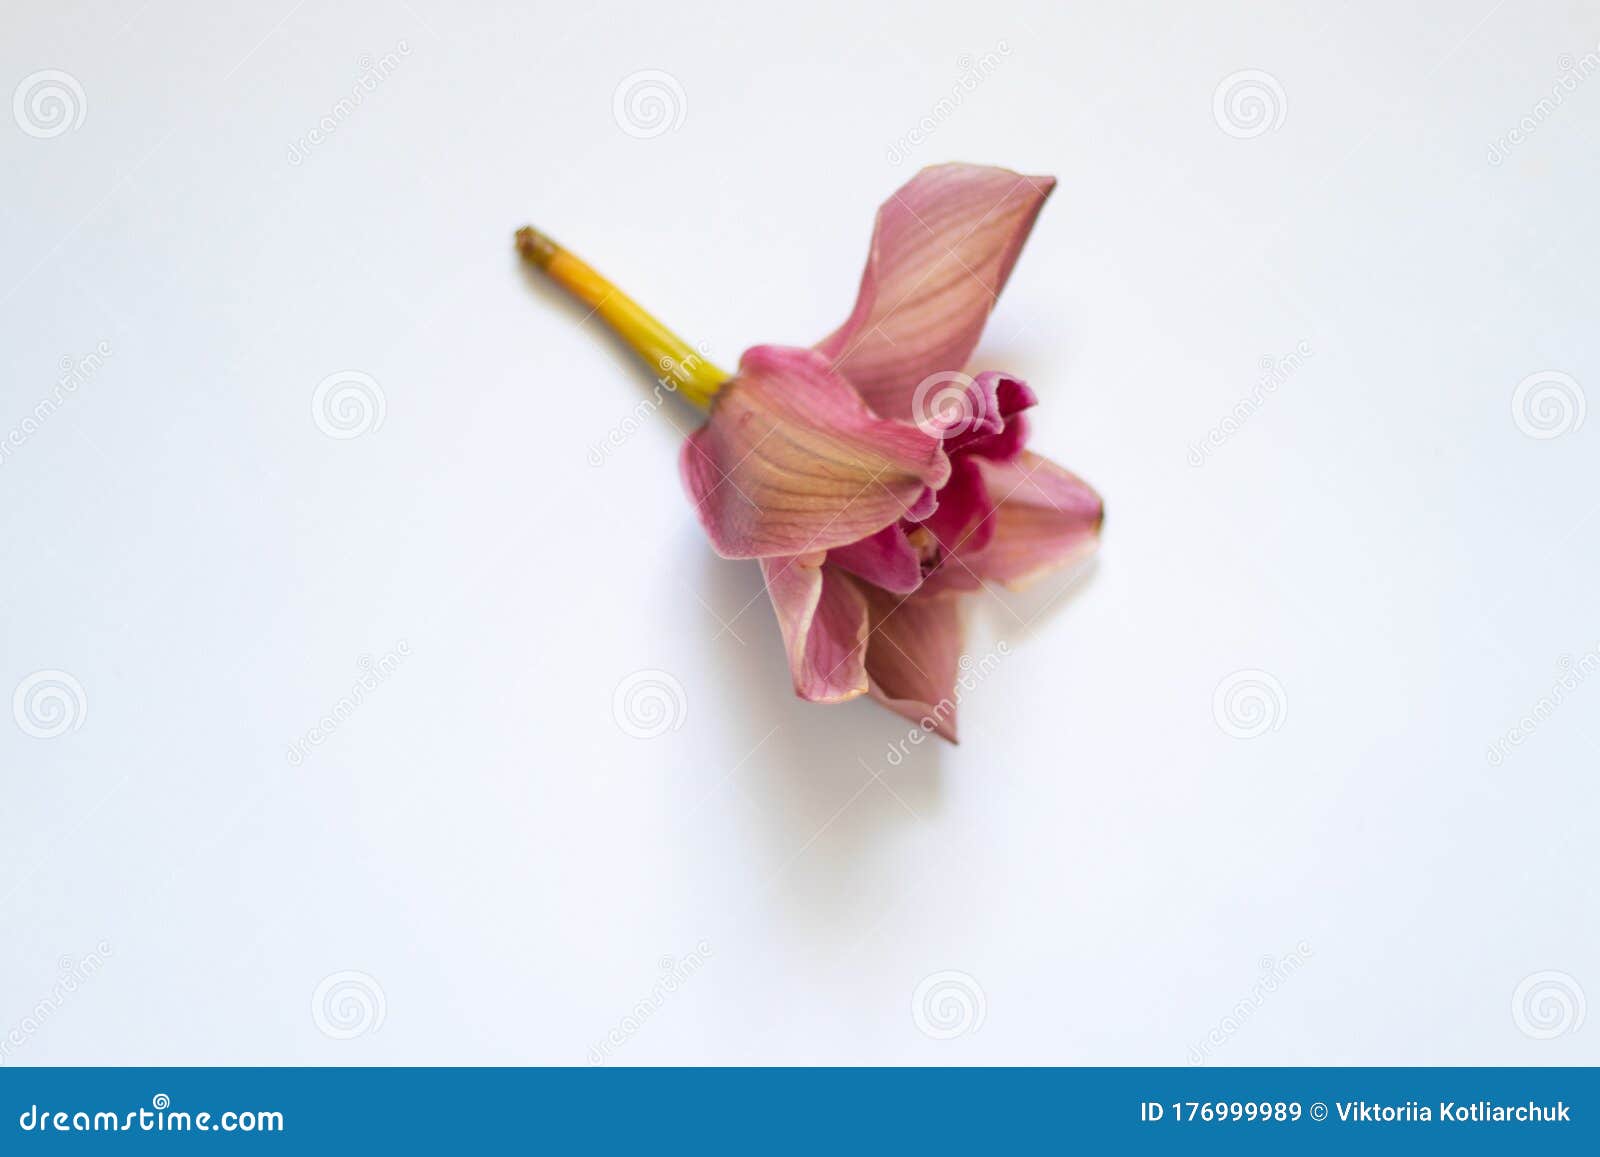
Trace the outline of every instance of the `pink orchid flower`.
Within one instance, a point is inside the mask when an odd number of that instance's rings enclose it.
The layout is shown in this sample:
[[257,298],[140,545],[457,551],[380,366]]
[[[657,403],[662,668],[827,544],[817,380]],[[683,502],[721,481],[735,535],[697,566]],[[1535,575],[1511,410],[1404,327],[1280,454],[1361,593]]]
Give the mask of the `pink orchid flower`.
[[869,693],[882,704],[953,742],[956,738],[956,685],[962,649],[958,597],[991,581],[1014,587],[1087,555],[1097,546],[1104,504],[1087,482],[1026,449],[1026,412],[1038,399],[1024,382],[1004,372],[962,373],[1055,180],[997,168],[948,163],[921,171],[880,208],[855,308],[841,327],[810,349],[765,345],[745,351],[736,376],[717,370],[577,258],[529,228],[517,234],[522,253],[587,304],[654,365],[672,374],[662,382],[711,414],[683,446],[681,475],[713,548],[724,558],[759,560],[785,645],[797,695],[829,704]]

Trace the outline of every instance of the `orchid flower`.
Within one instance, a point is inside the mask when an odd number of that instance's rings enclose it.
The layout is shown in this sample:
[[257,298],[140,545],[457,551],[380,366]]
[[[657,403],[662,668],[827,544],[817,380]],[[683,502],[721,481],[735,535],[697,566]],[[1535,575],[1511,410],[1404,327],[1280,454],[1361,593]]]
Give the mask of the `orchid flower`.
[[950,163],[922,170],[880,208],[854,310],[838,329],[811,348],[759,345],[745,351],[733,376],[716,368],[583,262],[532,228],[516,234],[521,254],[588,306],[656,369],[672,371],[671,386],[710,416],[682,447],[681,476],[714,551],[725,558],[758,560],[786,648],[795,692],[805,700],[834,704],[868,693],[885,706],[954,743],[956,690],[962,649],[958,599],[991,580],[1012,587],[1085,556],[1097,546],[1104,504],[1088,483],[1026,448],[1026,412],[1038,399],[1023,381],[1002,372],[963,373],[987,319],[1055,182],[998,168]]

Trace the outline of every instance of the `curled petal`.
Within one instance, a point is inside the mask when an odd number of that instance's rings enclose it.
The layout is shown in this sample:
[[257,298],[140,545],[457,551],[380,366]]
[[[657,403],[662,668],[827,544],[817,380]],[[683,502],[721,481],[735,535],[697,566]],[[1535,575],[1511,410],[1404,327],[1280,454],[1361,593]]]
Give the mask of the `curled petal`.
[[686,440],[679,466],[700,520],[718,554],[731,558],[808,554],[854,543],[931,504],[930,493],[948,480],[949,464],[938,439],[907,423],[881,418],[872,413],[847,381],[829,368],[826,358],[811,350],[759,345],[744,353],[739,374],[716,394],[709,422]]
[[968,405],[956,419],[951,434],[944,437],[944,449],[952,456],[959,452],[1004,460],[1014,459],[1021,451],[1027,439],[1027,424],[1022,412],[1037,404],[1037,397],[1024,382],[1005,374],[989,371],[977,376],[968,390]]
[[1093,488],[1067,470],[1032,452],[1024,451],[1012,462],[972,457],[995,504],[993,534],[981,545],[971,541],[958,546],[940,567],[935,588],[976,586],[979,579],[996,581],[1017,588],[1048,572],[1087,556],[1096,548],[1103,519],[1103,502]]
[[860,392],[874,411],[885,416],[913,420],[916,386],[932,374],[960,370],[967,362],[1039,212],[1055,184],[1053,177],[1029,177],[1005,169],[948,163],[923,170],[881,206],[854,311],[844,324],[817,346]]
[[864,665],[868,624],[866,601],[858,584],[836,568],[823,565],[823,552],[801,556],[762,558],[761,566],[789,658],[795,691],[803,699],[820,702],[839,702],[861,695],[869,687]]
[[955,593],[915,594],[902,598],[880,590],[864,588],[871,621],[865,662],[872,697],[890,709],[953,743],[957,741],[955,685],[961,653],[961,627]]
[[[996,381],[1001,375],[987,372],[974,379],[964,374],[952,375],[947,388],[931,392],[918,407],[918,425],[941,438],[948,454],[974,441],[1001,432],[1005,423],[1000,410]],[[941,378],[937,384],[947,385]]]

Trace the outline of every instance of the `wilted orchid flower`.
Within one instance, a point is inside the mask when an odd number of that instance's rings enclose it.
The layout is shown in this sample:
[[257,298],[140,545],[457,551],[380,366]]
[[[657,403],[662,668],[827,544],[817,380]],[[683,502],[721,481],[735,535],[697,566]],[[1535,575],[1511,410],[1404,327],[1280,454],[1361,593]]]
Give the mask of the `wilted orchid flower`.
[[1054,181],[995,168],[951,163],[923,170],[880,208],[855,308],[841,327],[811,349],[765,345],[745,351],[736,376],[716,369],[581,261],[532,228],[516,235],[521,253],[584,302],[711,417],[682,449],[681,475],[712,546],[722,557],[758,559],[783,637],[797,694],[814,702],[840,702],[868,692],[889,708],[954,742],[961,636],[957,598],[990,580],[1013,586],[1088,554],[1097,544],[1104,506],[1090,485],[1026,448],[1025,412],[1038,399],[1024,382],[1000,372],[962,373]]

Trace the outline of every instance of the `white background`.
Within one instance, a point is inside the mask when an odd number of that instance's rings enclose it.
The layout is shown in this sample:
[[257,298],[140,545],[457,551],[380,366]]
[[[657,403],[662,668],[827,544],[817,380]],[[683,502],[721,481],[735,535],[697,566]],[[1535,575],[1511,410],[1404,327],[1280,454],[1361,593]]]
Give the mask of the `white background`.
[[[72,360],[107,342],[105,364],[3,457],[3,694],[50,670],[83,687],[65,734],[40,739],[0,713],[0,1036],[22,1025],[4,1063],[581,1063],[621,1024],[610,1062],[1184,1063],[1215,1029],[1207,1063],[1598,1063],[1600,954],[1594,907],[1600,672],[1579,683],[1497,767],[1486,753],[1600,643],[1600,416],[1555,413],[1559,437],[1530,437],[1512,407],[1519,381],[1557,370],[1599,406],[1600,73],[1533,111],[1600,40],[1594,4],[832,4],[150,4],[6,3],[0,97],[41,69],[66,71],[81,89],[82,123],[49,137],[0,108],[0,434],[20,428]],[[814,342],[849,313],[876,206],[923,163],[986,162],[1060,178],[972,365],[1025,376],[1041,396],[1032,445],[1095,483],[1110,512],[1099,562],[1034,594],[972,599],[972,649],[1010,652],[962,703],[960,748],[922,746],[891,766],[905,723],[865,701],[828,709],[795,701],[756,566],[714,558],[676,481],[684,408],[661,409],[594,467],[589,449],[628,420],[652,382],[584,313],[518,267],[510,235],[531,221],[575,249],[727,367],[748,344]],[[317,383],[346,369],[372,375],[386,404],[381,427],[339,440],[313,418]],[[635,739],[614,718],[613,692],[635,671],[666,671],[683,688],[665,735]],[[1264,734],[1242,740],[1219,725],[1213,693],[1238,670],[1277,680]],[[1270,73],[1271,125],[1244,137],[1213,109],[1218,85],[1244,69]],[[298,768],[285,753],[402,640],[410,655]],[[668,122],[648,138],[613,106],[619,84],[645,69],[670,73]],[[1300,342],[1312,352],[1197,468],[1190,452]],[[912,997],[926,976],[961,971],[952,1040],[921,1032]],[[104,966],[26,1029],[72,961],[105,943]],[[361,1002],[312,1011],[320,982],[357,970]],[[386,53],[399,61],[347,116],[333,112]],[[1258,1002],[1264,959],[1305,962]],[[704,963],[661,1001],[653,988],[694,952]],[[1534,130],[1493,165],[1490,147],[1527,117]],[[291,164],[293,144],[332,116],[335,129]],[[969,92],[959,82],[988,53],[1000,62]]]

